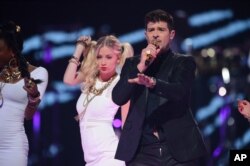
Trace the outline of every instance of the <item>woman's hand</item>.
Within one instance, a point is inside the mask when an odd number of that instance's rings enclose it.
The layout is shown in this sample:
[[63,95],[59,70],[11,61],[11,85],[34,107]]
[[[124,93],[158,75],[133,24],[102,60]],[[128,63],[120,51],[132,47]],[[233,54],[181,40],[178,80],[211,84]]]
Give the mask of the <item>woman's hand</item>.
[[243,116],[249,120],[250,120],[250,105],[249,101],[245,100],[239,100],[238,103],[238,110]]
[[41,100],[40,99],[40,94],[38,90],[37,84],[34,82],[32,78],[26,78],[28,77],[24,78],[24,86],[23,88],[27,91],[28,97],[28,102],[27,106],[25,110],[25,118],[26,120],[30,120],[32,119],[39,104]]
[[89,36],[81,36],[77,39],[76,44],[76,46],[75,51],[73,57],[79,62],[81,55],[83,55],[84,57],[85,53],[85,52],[90,44],[91,44],[91,37]]
[[91,37],[89,36],[80,36],[77,40],[76,44],[78,45],[76,46],[80,46],[84,48],[88,47],[91,43]]
[[23,88],[27,91],[29,97],[34,98],[39,97],[40,95],[40,94],[38,90],[37,84],[36,84],[31,77],[30,79],[26,77],[24,79],[24,83],[25,83]]

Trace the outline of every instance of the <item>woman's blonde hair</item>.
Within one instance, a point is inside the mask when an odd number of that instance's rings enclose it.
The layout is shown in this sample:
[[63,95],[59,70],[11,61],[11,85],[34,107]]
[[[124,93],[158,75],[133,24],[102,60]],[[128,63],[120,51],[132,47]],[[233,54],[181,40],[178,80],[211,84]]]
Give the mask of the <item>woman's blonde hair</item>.
[[99,38],[97,42],[93,41],[89,44],[89,47],[85,53],[86,55],[84,60],[82,63],[80,70],[82,73],[84,81],[84,85],[81,89],[85,92],[88,93],[90,88],[94,85],[96,77],[97,77],[99,73],[98,69],[96,56],[98,55],[101,48],[105,46],[115,50],[115,54],[116,52],[120,60],[119,67],[122,67],[127,57],[132,57],[134,53],[132,46],[128,43],[126,43],[122,44],[115,36],[111,35],[107,35],[100,38]]

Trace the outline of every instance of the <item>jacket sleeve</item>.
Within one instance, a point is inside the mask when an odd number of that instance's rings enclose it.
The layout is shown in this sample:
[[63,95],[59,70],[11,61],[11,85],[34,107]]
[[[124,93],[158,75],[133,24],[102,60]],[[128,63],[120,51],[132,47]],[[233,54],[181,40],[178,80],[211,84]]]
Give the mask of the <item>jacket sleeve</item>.
[[136,85],[137,84],[132,84],[128,82],[128,79],[135,78],[136,78],[139,71],[137,68],[137,63],[132,59],[136,58],[134,57],[130,58],[127,58],[121,72],[120,79],[116,85],[113,89],[112,94],[112,98],[113,102],[120,106],[125,104],[126,103],[127,103],[130,98],[134,88]]
[[194,60],[193,57],[178,57],[175,61],[171,75],[169,81],[166,81],[159,79],[156,78],[156,84],[154,88],[149,90],[151,91],[151,92],[156,94],[169,100],[174,100],[174,101],[182,99],[184,95],[186,95],[190,90],[195,78],[195,73],[196,65]]

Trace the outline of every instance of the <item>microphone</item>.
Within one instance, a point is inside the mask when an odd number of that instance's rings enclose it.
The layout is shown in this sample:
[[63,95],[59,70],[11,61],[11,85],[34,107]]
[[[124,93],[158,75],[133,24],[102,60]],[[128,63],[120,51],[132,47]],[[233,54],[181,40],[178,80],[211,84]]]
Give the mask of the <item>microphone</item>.
[[[147,59],[145,61],[145,65],[148,66],[152,60],[153,57],[149,49],[148,51],[147,49],[146,53]],[[157,50],[159,47],[157,40],[153,40],[151,43],[156,47]]]

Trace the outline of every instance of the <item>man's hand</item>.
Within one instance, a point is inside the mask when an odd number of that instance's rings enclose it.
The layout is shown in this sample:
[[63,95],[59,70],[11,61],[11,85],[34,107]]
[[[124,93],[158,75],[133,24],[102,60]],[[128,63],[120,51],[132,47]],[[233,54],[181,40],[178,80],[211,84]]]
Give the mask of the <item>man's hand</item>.
[[155,86],[156,82],[156,80],[152,77],[150,77],[146,75],[139,73],[136,78],[130,79],[127,81],[130,83],[135,83],[141,85],[143,85],[149,88],[153,88]]
[[[156,48],[156,46],[152,44],[148,44],[148,46],[142,50],[141,55],[140,61],[138,65],[137,66],[138,70],[141,72],[145,71],[150,64],[154,61],[158,54],[160,50],[159,48]],[[145,63],[146,60],[149,60],[149,64],[147,66]]]

